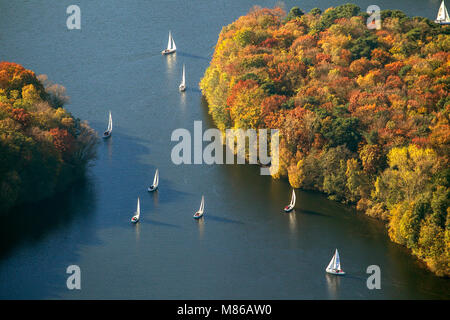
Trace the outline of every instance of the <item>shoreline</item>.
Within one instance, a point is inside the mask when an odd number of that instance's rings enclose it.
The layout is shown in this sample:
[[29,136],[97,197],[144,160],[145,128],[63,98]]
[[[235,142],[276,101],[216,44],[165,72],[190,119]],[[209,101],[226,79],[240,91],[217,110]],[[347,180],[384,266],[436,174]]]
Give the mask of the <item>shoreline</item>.
[[[449,105],[445,101],[445,68],[450,55],[443,48],[435,47],[435,42],[448,36],[442,28],[421,17],[409,17],[397,10],[381,11],[383,27],[379,30],[368,30],[364,24],[364,13],[355,5],[348,4],[322,11],[316,8],[307,14],[295,7],[286,15],[281,8],[267,9],[255,8],[222,29],[211,62],[199,84],[215,127],[223,131],[227,128],[280,128],[280,169],[271,176],[275,179],[286,177],[294,189],[312,190],[327,194],[329,199],[351,206],[355,206],[356,210],[385,223],[391,240],[406,247],[412,255],[426,264],[428,269],[439,277],[449,277],[450,245],[445,235],[447,231],[449,182],[445,179],[447,158],[445,139],[441,146],[431,140],[436,121],[446,123],[442,117]],[[439,56],[441,69],[429,69],[426,84],[420,85],[424,78],[418,65],[426,63]],[[411,122],[424,120],[428,113],[428,131],[422,134]],[[404,48],[401,54],[396,51],[397,42],[386,38],[409,41],[410,47]],[[424,26],[423,33],[430,35],[422,40],[416,34],[417,26]],[[424,85],[435,95],[422,93]],[[407,30],[400,33],[393,25]],[[413,46],[420,41],[425,42],[420,46]]]

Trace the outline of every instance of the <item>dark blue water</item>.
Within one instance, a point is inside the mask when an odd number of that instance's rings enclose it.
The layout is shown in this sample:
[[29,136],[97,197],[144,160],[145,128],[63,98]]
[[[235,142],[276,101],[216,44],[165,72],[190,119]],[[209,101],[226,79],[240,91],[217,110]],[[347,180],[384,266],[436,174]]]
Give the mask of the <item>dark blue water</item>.
[[[19,63],[65,86],[71,99],[68,109],[101,133],[106,128],[108,111],[112,111],[114,126],[113,138],[100,144],[97,158],[89,172],[87,181],[56,197],[40,204],[27,206],[0,220],[0,298],[63,299],[83,298],[194,299],[248,298],[281,299],[387,299],[450,298],[449,281],[435,277],[418,263],[405,249],[390,242],[381,223],[355,213],[352,209],[328,200],[322,195],[298,191],[296,212],[284,214],[281,209],[289,201],[290,189],[287,181],[278,181],[259,175],[259,168],[247,165],[174,165],[171,161],[171,134],[174,129],[186,128],[192,131],[194,120],[202,120],[204,129],[213,127],[197,85],[207,67],[221,28],[247,12],[255,4],[272,7],[276,1],[199,0],[193,1],[98,1],[0,0],[0,59]],[[440,1],[383,1],[376,3],[383,9],[400,9],[411,15],[422,15],[434,19]],[[324,271],[336,247],[340,250],[342,265],[347,275],[341,278],[327,276]],[[82,29],[70,31],[66,28],[66,7],[78,3],[82,14]],[[381,267],[382,290],[367,290],[365,269],[373,263]],[[66,267],[73,264],[81,266],[81,290],[69,291],[66,286]],[[286,8],[301,4],[306,11],[318,6],[323,9],[342,1],[285,1]],[[169,28],[172,32],[178,48],[177,54],[165,58],[159,53],[166,45]],[[157,167],[160,171],[160,189],[155,195],[145,192]],[[188,90],[182,95],[177,91],[183,62],[186,66]],[[192,219],[204,193],[206,202],[205,218],[200,222]],[[141,202],[141,222],[135,226],[129,224],[139,195]],[[357,1],[363,9],[372,1]]]

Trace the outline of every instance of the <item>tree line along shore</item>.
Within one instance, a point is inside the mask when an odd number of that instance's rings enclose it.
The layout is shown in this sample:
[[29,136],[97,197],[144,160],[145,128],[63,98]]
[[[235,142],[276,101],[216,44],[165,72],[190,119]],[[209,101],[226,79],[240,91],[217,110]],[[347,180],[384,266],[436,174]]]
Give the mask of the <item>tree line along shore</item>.
[[33,71],[29,70],[18,64],[9,62],[0,62],[0,213],[5,214],[13,208],[24,203],[38,201],[51,196],[58,192],[63,191],[75,181],[83,177],[88,163],[96,157],[97,134],[86,123],[75,117],[62,107],[68,100],[65,88],[48,80],[45,74],[37,77]]
[[449,123],[450,99],[448,95],[450,76],[450,28],[421,17],[409,17],[399,10],[381,11],[381,30],[372,30],[365,25],[368,15],[355,5],[347,4],[322,11],[316,8],[307,13],[295,7],[287,14],[279,8],[270,9],[255,7],[248,13],[222,29],[210,64],[200,84],[214,122],[223,131],[228,128],[269,128],[280,129],[280,168],[272,178],[287,177],[292,187],[325,192],[331,199],[355,205],[357,209],[386,223],[390,240],[406,246],[438,276],[450,276],[449,153],[450,128]]

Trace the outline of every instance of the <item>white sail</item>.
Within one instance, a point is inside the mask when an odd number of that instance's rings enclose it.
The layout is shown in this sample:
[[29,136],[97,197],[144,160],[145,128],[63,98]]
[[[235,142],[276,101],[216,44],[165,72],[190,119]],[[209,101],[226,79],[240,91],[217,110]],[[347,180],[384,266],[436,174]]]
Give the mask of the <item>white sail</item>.
[[337,270],[341,270],[341,267],[339,254],[337,249],[336,248],[335,257],[335,269]]
[[205,212],[204,211],[204,196],[202,196],[202,198],[199,210],[198,212],[201,213]]
[[183,86],[184,88],[185,84],[185,65],[183,64],[182,78],[182,82],[181,82],[180,86]]
[[136,216],[138,220],[140,216],[140,203],[139,196],[137,201],[137,205]]
[[158,168],[155,173],[154,179],[153,182],[153,188],[156,188],[158,186],[159,182],[159,173]]
[[336,249],[334,254],[326,269],[326,272],[329,273],[339,275],[343,275],[346,273],[342,270],[341,266],[339,254],[337,249]]
[[174,41],[172,36],[172,45],[171,49],[173,50],[177,50],[176,49],[175,41]]
[[334,254],[326,269],[329,270],[334,269],[335,261],[336,257],[336,253],[335,256]]
[[107,131],[111,132],[112,130],[112,125],[113,127],[112,122],[111,110],[109,113],[109,118],[108,127]]
[[294,189],[292,191],[292,195],[291,199],[290,206],[294,207],[296,202],[296,195]]
[[167,47],[167,50],[171,50],[172,48],[172,40],[173,42],[171,33],[169,30],[169,35]]
[[443,0],[439,9],[438,14],[436,20],[436,21],[441,22],[450,22],[450,18],[446,7],[444,1],[445,0]]

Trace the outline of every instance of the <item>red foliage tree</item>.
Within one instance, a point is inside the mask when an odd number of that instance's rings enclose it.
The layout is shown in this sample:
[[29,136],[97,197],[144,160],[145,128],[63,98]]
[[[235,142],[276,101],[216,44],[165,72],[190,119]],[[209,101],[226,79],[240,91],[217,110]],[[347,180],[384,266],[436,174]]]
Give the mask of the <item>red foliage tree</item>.
[[22,108],[13,108],[11,111],[11,115],[13,119],[25,126],[26,126],[29,124],[30,120],[30,114],[27,112]]
[[69,157],[71,152],[72,152],[74,145],[74,137],[66,130],[64,129],[54,128],[49,131],[53,138],[53,143],[56,149],[62,154],[63,158],[65,158]]
[[283,104],[287,101],[288,97],[279,95],[274,95],[267,97],[262,101],[261,106],[261,110],[263,117],[271,112],[275,112],[279,110]]

